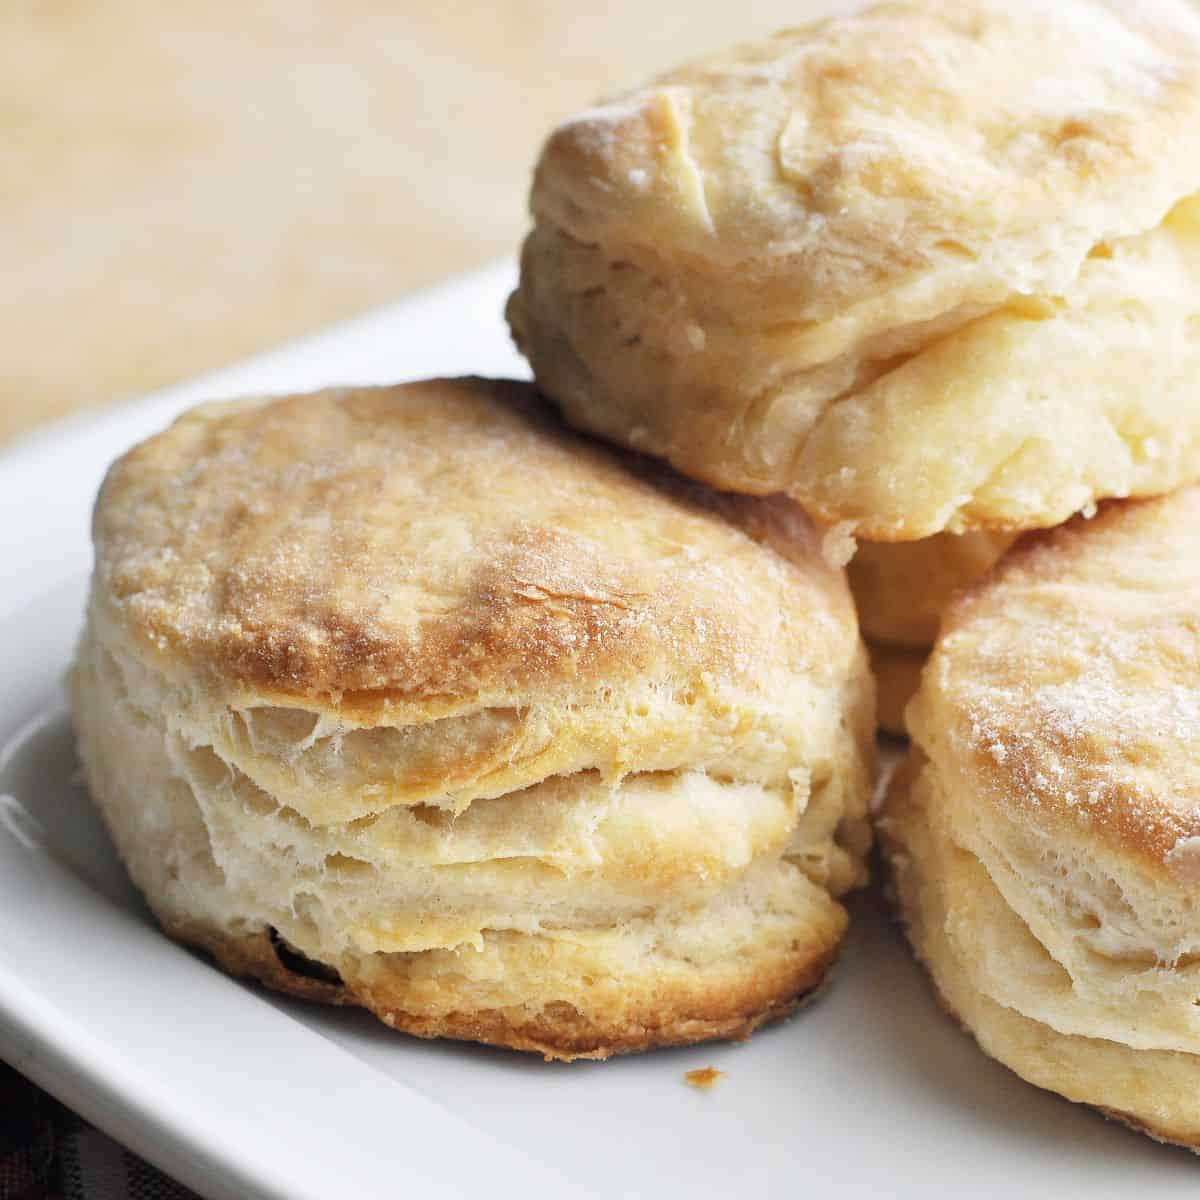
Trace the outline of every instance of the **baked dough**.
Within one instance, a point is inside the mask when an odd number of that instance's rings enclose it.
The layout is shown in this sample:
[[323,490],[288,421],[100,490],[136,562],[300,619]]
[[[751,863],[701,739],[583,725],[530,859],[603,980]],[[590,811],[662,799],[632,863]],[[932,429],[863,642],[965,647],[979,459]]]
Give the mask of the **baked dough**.
[[737,492],[788,492],[812,513],[870,541],[910,541],[948,532],[1046,528],[1106,497],[1159,494],[1200,475],[1200,15],[1183,0],[963,0],[909,0],[793,30],[684,67],[567,122],[549,137],[537,169],[519,287],[509,303],[509,323],[541,386],[575,425],[665,458],[687,474]]
[[923,662],[936,637],[942,613],[956,593],[986,573],[1017,538],[1012,534],[981,531],[961,535],[943,534],[911,543],[859,543],[846,571],[876,676],[879,726],[891,734],[904,735],[904,709],[915,692]]
[[832,961],[847,917],[834,897],[863,881],[872,772],[873,691],[843,574],[825,564],[813,528],[791,501],[725,497],[560,430],[527,384],[446,379],[388,389],[351,390],[202,407],[118,460],[104,482],[93,519],[96,561],[86,625],[70,687],[85,775],[129,870],[168,933],[208,951],[226,968],[306,996],[363,1005],[408,1033],[476,1039],[568,1059],[746,1033],[816,988]]
[[955,595],[990,569],[1016,539],[1017,534],[978,532],[962,535],[943,534],[913,543],[859,543],[847,569],[863,635],[869,642],[927,652],[936,639],[941,616]]
[[1119,1117],[1162,1139],[1200,1149],[1200,922],[1196,901],[1200,853],[1200,490],[1193,488],[1160,500],[1109,504],[1091,521],[1082,518],[1016,546],[991,576],[952,604],[908,717],[913,747],[893,786],[879,827],[904,922],[943,999],[987,1051],[1028,1080]]

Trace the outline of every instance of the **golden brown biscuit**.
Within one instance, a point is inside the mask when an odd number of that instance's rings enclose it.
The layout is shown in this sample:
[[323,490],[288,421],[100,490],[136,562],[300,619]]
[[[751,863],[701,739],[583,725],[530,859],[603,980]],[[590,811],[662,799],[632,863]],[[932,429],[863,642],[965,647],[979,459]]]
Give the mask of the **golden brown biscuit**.
[[813,513],[871,541],[904,541],[981,529],[1008,531],[1053,525],[1105,497],[1161,493],[1200,475],[1200,335],[1200,16],[1183,0],[907,1],[803,27],[679,69],[562,125],[546,142],[532,190],[533,225],[508,317],[541,387],[576,425],[668,459],[683,472],[736,492],[788,492]]
[[847,571],[863,634],[869,642],[926,652],[934,643],[942,614],[954,596],[992,567],[1015,540],[1017,535],[981,531],[962,535],[943,534],[911,543],[859,543]]
[[1158,500],[1109,504],[1091,521],[1083,519],[1021,543],[988,578],[953,603],[907,719],[914,746],[886,804],[881,830],[909,937],[945,1000],[988,1052],[1034,1083],[1105,1110],[1163,1139],[1200,1149],[1200,919],[1196,901],[1200,850],[1200,488]]
[[904,709],[916,690],[923,662],[937,635],[941,615],[955,594],[995,565],[1017,535],[980,531],[961,535],[943,534],[911,543],[860,543],[846,570],[876,678],[879,725],[890,734],[904,735]]
[[315,998],[362,1004],[397,1028],[421,1035],[473,1038],[570,1059],[748,1032],[816,987],[832,960],[847,918],[834,897],[863,880],[872,766],[872,689],[844,576],[823,562],[814,530],[790,501],[725,497],[560,430],[527,385],[472,379],[200,407],[125,456],[109,471],[94,513],[96,561],[88,618],[70,688],[86,776],[130,871],[168,932],[209,951],[227,968]]

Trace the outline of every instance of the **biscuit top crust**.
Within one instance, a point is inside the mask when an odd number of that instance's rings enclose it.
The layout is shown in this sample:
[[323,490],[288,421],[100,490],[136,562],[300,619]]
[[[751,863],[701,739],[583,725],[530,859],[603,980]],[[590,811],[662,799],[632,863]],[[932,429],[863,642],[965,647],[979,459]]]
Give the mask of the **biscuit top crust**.
[[1026,537],[986,579],[958,598],[944,618],[942,634],[908,717],[915,740],[934,763],[951,796],[972,796],[1036,832],[1141,861],[1187,887],[1200,883],[1200,488],[1193,487],[1159,500],[1107,504],[1091,521],[1081,516],[1060,529]]
[[534,215],[577,240],[648,267],[657,263],[752,290],[757,318],[798,323],[844,320],[854,341],[894,325],[902,312],[913,323],[966,305],[991,304],[1015,293],[1050,293],[1070,279],[1093,246],[1155,227],[1177,200],[1200,188],[1200,17],[1182,0],[1088,0],[919,0],[875,5],[861,13],[812,24],[682,67],[560,126],[545,147],[531,196]]
[[96,559],[93,598],[162,669],[202,675],[204,685],[225,698],[280,703],[308,700],[429,719],[478,706],[572,697],[608,687],[698,683],[711,677],[758,692],[787,672],[840,686],[857,652],[857,631],[843,575],[825,563],[812,526],[792,502],[721,496],[630,455],[620,455],[557,427],[530,386],[474,378],[203,406],[115,462],[101,490],[94,517]]

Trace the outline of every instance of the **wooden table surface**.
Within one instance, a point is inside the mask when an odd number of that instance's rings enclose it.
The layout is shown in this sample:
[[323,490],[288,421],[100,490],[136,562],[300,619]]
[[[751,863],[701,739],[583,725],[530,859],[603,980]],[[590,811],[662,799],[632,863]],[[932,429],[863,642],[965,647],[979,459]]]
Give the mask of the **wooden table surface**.
[[556,119],[675,60],[838,7],[838,0],[744,0],[736,5],[614,0],[600,6],[553,0],[382,3],[369,0],[102,0],[13,0],[0,6],[0,359],[0,441],[68,411],[168,384],[397,298],[415,287],[514,251],[523,230],[528,174],[542,137]]

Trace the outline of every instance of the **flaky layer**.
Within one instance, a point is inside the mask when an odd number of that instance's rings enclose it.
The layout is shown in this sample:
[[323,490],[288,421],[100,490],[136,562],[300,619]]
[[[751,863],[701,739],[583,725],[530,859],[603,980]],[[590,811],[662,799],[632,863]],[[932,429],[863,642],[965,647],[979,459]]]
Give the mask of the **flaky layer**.
[[553,778],[521,792],[476,802],[462,815],[400,805],[348,823],[314,826],[282,798],[263,791],[207,744],[170,732],[162,702],[146,708],[148,671],[100,644],[88,630],[71,679],[72,697],[86,777],[130,872],[169,932],[212,953],[227,968],[311,998],[360,1003],[397,1028],[425,1036],[465,1037],[571,1058],[748,1033],[760,1022],[787,1011],[824,976],[845,926],[845,913],[832,897],[861,880],[869,837],[864,814],[869,771],[862,755],[870,708],[849,715],[858,727],[831,748],[831,773],[813,787],[802,769],[786,792],[711,777],[700,771],[632,776],[607,784],[592,772]]
[[821,894],[806,894],[793,867],[772,894],[747,894],[739,915],[715,914],[732,956],[693,962],[690,956],[705,934],[699,923],[715,915],[702,910],[695,915],[697,928],[646,927],[595,938],[569,936],[517,939],[503,935],[490,936],[467,962],[462,954],[389,955],[366,963],[343,963],[345,976],[332,981],[311,976],[312,967],[268,932],[247,933],[193,923],[162,922],[169,934],[212,955],[224,969],[307,999],[366,1007],[393,1029],[426,1038],[448,1037],[540,1053],[548,1059],[606,1058],[612,1055],[718,1039],[743,1039],[765,1022],[788,1015],[820,988],[833,964],[846,921],[844,909]]
[[844,686],[859,652],[852,605],[841,573],[823,562],[814,530],[793,503],[721,496],[562,431],[526,385],[443,379],[388,389],[367,389],[202,408],[129,453],[109,472],[96,507],[94,617],[103,637],[133,637],[140,657],[170,680],[170,718],[183,736],[207,737],[261,788],[286,793],[307,818],[319,823],[353,819],[392,804],[428,804],[455,811],[556,775],[595,769],[606,779],[703,763],[715,771],[781,788],[796,762],[817,764],[842,713],[824,700]]
[[[266,703],[251,694],[230,702],[202,676],[162,671],[160,660],[129,645],[129,634],[102,596],[95,598],[89,619],[100,671],[108,677],[107,685],[138,713],[157,714],[181,744],[207,746],[251,785],[271,795],[285,795],[298,816],[321,827],[392,813],[387,820],[421,829],[468,814],[478,802],[542,786],[555,778],[591,774],[610,786],[629,776],[670,775],[699,765],[718,778],[739,780],[767,795],[806,797],[831,774],[829,751],[845,719],[843,696],[862,692],[861,664],[854,664],[837,689],[800,676],[780,677],[780,692],[768,698],[705,673],[679,692],[651,681],[629,684],[618,698],[608,685],[579,692],[571,704],[559,693],[532,696],[525,705],[485,707],[448,717],[407,720],[394,706],[366,715],[317,698],[283,698],[285,703]],[[421,820],[394,809],[427,809]],[[460,825],[484,820],[478,812]]]
[[509,321],[543,388],[576,424],[668,459],[689,474],[740,492],[787,491],[813,511],[875,540],[913,540],[945,531],[1047,527],[1102,497],[1162,492],[1200,472],[1194,316],[1200,291],[1194,194],[1200,187],[1200,20],[1185,3],[972,4],[900,3],[795,31],[677,71],[562,126],[547,142],[533,187],[534,220]]
[[[476,802],[463,813],[380,800],[376,812],[337,823],[313,824],[288,794],[259,787],[223,752],[219,738],[190,726],[181,733],[171,719],[172,694],[165,678],[131,659],[130,646],[99,642],[90,626],[79,648],[73,686],[83,752],[97,795],[116,807],[129,855],[161,866],[142,884],[150,894],[174,894],[178,920],[205,895],[216,918],[232,904],[244,919],[276,927],[317,957],[479,945],[486,930],[537,933],[560,927],[597,926],[640,918],[650,911],[694,908],[733,886],[754,863],[789,856],[819,885],[840,893],[861,879],[866,832],[861,799],[870,779],[857,734],[847,730],[831,744],[818,778],[800,766],[779,789],[709,774],[703,769],[631,774],[618,783],[590,771],[550,777],[520,791]],[[196,851],[174,846],[173,838],[196,841],[197,820],[217,874],[209,882],[175,880],[169,864]]]
[[[953,838],[938,780],[916,755],[895,777],[880,829],[900,914],[915,951],[929,971],[944,1003],[986,1051],[1032,1083],[1093,1106],[1158,1139],[1200,1149],[1200,1103],[1196,1100],[1200,1061],[1194,1005],[1173,1004],[1175,1021],[1137,963],[1110,963],[1110,990],[1101,998],[1085,978],[1077,995],[1074,980],[1009,906],[981,858]],[[1197,988],[1195,967],[1187,966],[1185,987]],[[1139,980],[1132,988],[1120,986],[1122,972]],[[1159,965],[1158,976],[1171,974],[1169,964]]]

